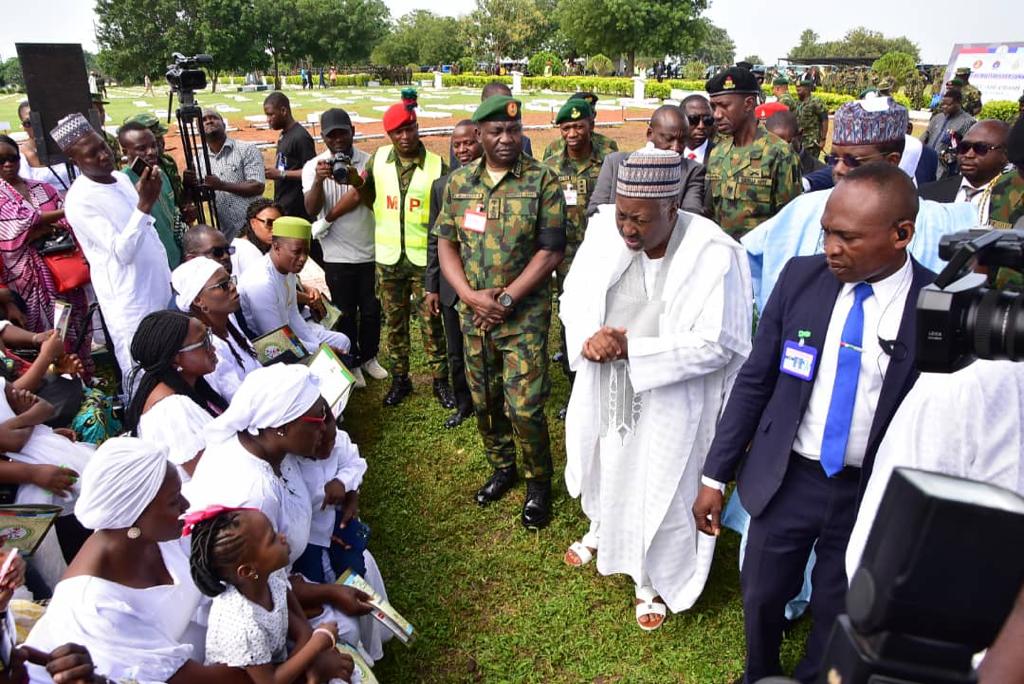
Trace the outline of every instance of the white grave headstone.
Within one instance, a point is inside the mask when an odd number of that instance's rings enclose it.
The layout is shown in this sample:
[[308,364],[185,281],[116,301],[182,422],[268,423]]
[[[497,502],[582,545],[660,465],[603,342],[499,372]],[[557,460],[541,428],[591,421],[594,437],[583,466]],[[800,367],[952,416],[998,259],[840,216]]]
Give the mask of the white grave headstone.
[[521,94],[522,90],[522,72],[516,71],[511,71],[513,80],[512,84],[511,91],[513,95],[517,95]]
[[434,77],[434,88],[439,90],[443,89],[443,75],[440,71],[435,71],[433,75]]
[[633,100],[640,102],[645,99],[645,78],[639,76],[633,78]]

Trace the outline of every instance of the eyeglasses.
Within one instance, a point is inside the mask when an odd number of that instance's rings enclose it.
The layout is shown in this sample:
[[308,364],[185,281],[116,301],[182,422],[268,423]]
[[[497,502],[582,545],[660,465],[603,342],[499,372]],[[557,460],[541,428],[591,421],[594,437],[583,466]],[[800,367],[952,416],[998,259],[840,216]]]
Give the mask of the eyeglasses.
[[231,275],[225,280],[203,288],[204,290],[211,290],[220,289],[226,292],[230,289],[237,286],[237,276]]
[[221,259],[226,255],[230,256],[236,254],[236,247],[232,244],[227,246],[219,246],[211,248],[209,251],[201,253],[200,256],[211,256],[216,259]]
[[300,416],[298,420],[301,422],[317,424],[322,425],[326,423],[327,419],[327,411],[325,408],[322,415],[318,417],[312,416]]
[[714,123],[714,117],[710,115],[702,115],[696,114],[696,115],[687,115],[688,121],[690,126],[697,126],[703,123],[705,127],[711,127]]
[[198,342],[184,346],[177,351],[180,353],[185,353],[200,349],[211,349],[213,345],[211,333],[209,327],[205,331],[204,338]]
[[261,223],[268,228],[272,228],[273,224],[276,219],[272,218],[267,219],[263,219],[258,217],[253,217],[253,220],[257,221]]
[[873,159],[883,157],[882,153],[860,157],[856,157],[850,154],[837,155],[833,154],[826,155],[825,160],[829,166],[836,166],[840,160],[849,168],[856,168],[865,163]]
[[985,156],[989,152],[994,150],[1003,149],[1004,145],[992,145],[982,142],[976,142],[958,141],[955,150],[957,155],[964,155],[973,150],[977,156]]
[[0,165],[8,163],[15,163],[20,161],[19,155],[15,154],[11,154],[7,155],[0,155]]

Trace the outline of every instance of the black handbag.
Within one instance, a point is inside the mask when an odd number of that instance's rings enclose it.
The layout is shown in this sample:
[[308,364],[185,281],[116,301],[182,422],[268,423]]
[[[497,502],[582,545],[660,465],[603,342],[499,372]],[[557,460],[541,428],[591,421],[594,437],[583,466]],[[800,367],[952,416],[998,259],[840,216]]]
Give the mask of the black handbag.
[[33,247],[39,255],[43,256],[53,254],[59,254],[69,252],[75,250],[77,246],[71,232],[63,228],[57,228],[51,234],[37,240],[32,243]]

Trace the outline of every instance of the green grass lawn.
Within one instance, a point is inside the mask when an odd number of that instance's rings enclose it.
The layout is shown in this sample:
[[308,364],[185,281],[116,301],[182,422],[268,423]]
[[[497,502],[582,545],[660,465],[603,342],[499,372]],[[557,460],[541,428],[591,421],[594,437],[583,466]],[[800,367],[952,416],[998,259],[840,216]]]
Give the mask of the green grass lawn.
[[[486,509],[477,508],[472,495],[490,473],[472,420],[452,432],[441,427],[447,413],[434,401],[422,356],[414,353],[415,394],[399,407],[385,410],[380,403],[387,385],[369,380],[369,388],[357,391],[349,405],[345,425],[370,465],[362,491],[362,516],[372,528],[371,547],[380,564],[393,604],[415,625],[419,636],[410,648],[393,641],[375,670],[383,682],[700,682],[730,682],[742,672],[744,646],[737,560],[739,535],[723,532],[707,587],[698,603],[688,612],[671,616],[659,631],[647,634],[634,621],[632,580],[623,576],[601,577],[593,565],[572,570],[562,562],[563,551],[587,529],[578,501],[568,499],[561,475],[564,464],[564,427],[554,416],[568,394],[568,385],[559,368],[552,367],[553,393],[548,408],[556,470],[554,522],[540,533],[525,532],[517,521],[525,490],[522,484],[504,500]],[[805,624],[784,644],[784,662],[792,668],[803,646]]]

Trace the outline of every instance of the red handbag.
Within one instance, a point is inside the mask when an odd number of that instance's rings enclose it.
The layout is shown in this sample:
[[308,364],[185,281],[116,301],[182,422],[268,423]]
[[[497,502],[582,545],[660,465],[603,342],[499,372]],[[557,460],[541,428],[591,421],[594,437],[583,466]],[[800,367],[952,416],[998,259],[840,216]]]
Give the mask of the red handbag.
[[51,273],[58,293],[65,293],[88,284],[90,280],[90,273],[89,266],[80,247],[76,242],[73,250],[41,255]]

